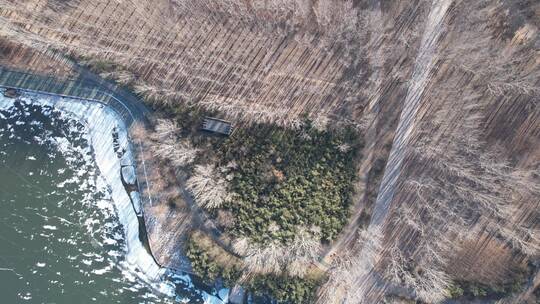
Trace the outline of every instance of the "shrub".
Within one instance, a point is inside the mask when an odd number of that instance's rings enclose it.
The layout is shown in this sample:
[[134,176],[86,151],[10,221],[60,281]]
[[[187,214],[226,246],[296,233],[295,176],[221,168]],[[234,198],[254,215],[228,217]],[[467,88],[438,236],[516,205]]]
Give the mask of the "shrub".
[[469,287],[469,292],[475,297],[484,297],[487,295],[487,291],[485,290],[483,286],[475,284],[471,284]]
[[[202,278],[206,283],[211,284],[218,278],[222,278],[226,285],[231,286],[235,284],[240,278],[241,274],[240,265],[236,259],[225,252],[214,243],[206,236],[200,232],[193,232],[188,241],[185,250],[187,256],[191,261],[193,272]],[[317,279],[309,278],[301,278],[293,276],[279,275],[258,275],[249,277],[245,283],[245,287],[257,294],[270,296],[280,303],[311,303],[315,288],[318,284]]]
[[516,273],[514,277],[509,280],[505,283],[494,285],[490,285],[479,282],[461,281],[454,282],[449,290],[449,292],[452,298],[463,296],[471,298],[501,298],[506,297],[513,293],[519,292],[523,287],[526,280],[526,273]]
[[249,284],[248,288],[252,290],[257,294],[269,295],[279,303],[301,304],[313,302],[315,288],[319,283],[310,279],[304,279],[296,277],[286,276],[278,276],[266,275],[264,276],[257,276]]
[[453,284],[449,287],[448,292],[451,298],[458,298],[464,295],[464,291],[459,284]]
[[[220,262],[204,245],[209,241],[202,240],[200,234],[196,234],[196,238],[192,235],[188,240],[185,250],[186,255],[191,262],[193,272],[210,284],[214,281],[219,278],[223,279],[226,285],[232,286],[240,277],[241,273],[240,269],[233,263],[225,264]],[[227,253],[220,253],[222,259]]]

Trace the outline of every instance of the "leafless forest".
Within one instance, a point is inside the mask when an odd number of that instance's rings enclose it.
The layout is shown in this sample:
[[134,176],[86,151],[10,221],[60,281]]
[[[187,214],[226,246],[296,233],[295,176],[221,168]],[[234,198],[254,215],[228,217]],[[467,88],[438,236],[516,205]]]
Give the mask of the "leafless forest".
[[[488,285],[507,284],[519,273],[526,273],[526,281],[520,290],[498,301],[502,303],[537,303],[540,292],[540,37],[540,2],[531,0],[431,0],[392,1],[306,0],[94,0],[0,0],[0,64],[69,77],[71,60],[97,67],[103,76],[129,86],[152,102],[171,104],[180,103],[215,110],[228,119],[250,122],[269,122],[293,128],[305,114],[318,122],[354,124],[366,137],[366,150],[358,166],[361,179],[351,222],[325,256],[329,279],[318,291],[318,303],[400,303],[401,299],[416,299],[426,303],[438,303],[449,297],[449,289],[455,281],[478,282]],[[155,134],[170,141],[156,148],[155,154],[177,161],[179,166],[191,161],[195,150],[179,141],[171,141],[166,127]],[[205,200],[209,207],[220,204],[220,192]],[[202,192],[206,185],[193,179],[189,187]],[[199,167],[199,175],[210,175],[211,168]],[[221,181],[210,180],[217,192]]]

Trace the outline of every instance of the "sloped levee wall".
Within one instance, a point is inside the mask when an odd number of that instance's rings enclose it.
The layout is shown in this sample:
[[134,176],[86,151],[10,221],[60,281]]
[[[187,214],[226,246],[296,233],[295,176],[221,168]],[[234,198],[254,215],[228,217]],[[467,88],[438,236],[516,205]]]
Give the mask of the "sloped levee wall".
[[[144,163],[139,165],[144,169],[137,171],[133,153],[143,153],[139,145],[131,143],[128,136],[129,126],[138,121],[146,122],[146,114],[124,103],[112,95],[95,88],[90,87],[94,84],[83,81],[76,81],[70,80],[62,82],[52,78],[10,70],[0,68],[0,90],[2,94],[8,88],[16,88],[18,92],[25,101],[50,106],[77,119],[86,125],[94,154],[96,164],[107,183],[120,221],[124,228],[126,244],[126,259],[132,272],[159,292],[174,297],[174,286],[164,278],[173,274],[173,281],[179,279],[190,281],[188,276],[180,274],[174,275],[178,270],[172,271],[157,262],[145,241],[147,235],[140,235],[141,230],[146,233],[145,229],[139,229],[144,223],[143,204],[152,202],[151,196],[141,197],[141,187],[146,187],[145,176],[140,176],[141,183],[137,178],[137,172],[146,172]],[[202,297],[209,303],[221,303],[225,301],[229,290],[220,290],[219,294],[226,296],[219,298],[200,291]]]

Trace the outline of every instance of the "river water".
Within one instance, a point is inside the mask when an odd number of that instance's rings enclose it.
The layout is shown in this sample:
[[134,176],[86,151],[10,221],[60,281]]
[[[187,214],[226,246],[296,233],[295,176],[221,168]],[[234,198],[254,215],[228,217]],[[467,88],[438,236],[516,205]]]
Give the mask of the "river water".
[[216,302],[212,297],[193,284],[187,275],[166,278],[176,283],[173,294],[165,295],[162,287],[173,286],[171,282],[157,286],[132,266],[134,257],[129,256],[133,247],[126,238],[126,223],[122,223],[110,186],[102,175],[96,163],[90,135],[85,124],[48,105],[31,102],[30,98],[14,101],[0,96],[0,303],[169,303],[178,302],[191,303]]

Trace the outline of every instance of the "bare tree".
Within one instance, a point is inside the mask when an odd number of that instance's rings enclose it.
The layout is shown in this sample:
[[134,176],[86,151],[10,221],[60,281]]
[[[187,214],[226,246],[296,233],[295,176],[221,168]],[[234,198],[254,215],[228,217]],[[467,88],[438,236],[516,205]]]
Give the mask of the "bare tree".
[[292,241],[285,243],[274,241],[269,243],[261,244],[255,243],[244,237],[236,239],[233,243],[233,248],[236,253],[242,255],[246,272],[252,275],[257,274],[266,274],[270,273],[279,274],[286,270],[290,276],[304,277],[309,267],[319,258],[321,251],[320,234],[320,230],[316,229],[308,229],[304,227],[300,227]]
[[164,119],[158,119],[155,128],[155,132],[151,133],[150,138],[153,140],[150,147],[154,154],[163,160],[170,161],[173,166],[178,167],[184,167],[192,163],[197,156],[199,150],[193,147],[188,139],[180,139],[178,135],[180,131],[177,125],[170,120]]
[[217,221],[218,225],[225,228],[229,228],[234,226],[235,222],[234,216],[232,212],[227,210],[219,210],[218,212]]
[[244,256],[247,254],[249,247],[249,240],[245,237],[241,237],[236,239],[233,241],[232,247],[235,253],[236,253],[239,255]]
[[267,274],[271,273],[278,274],[282,272],[283,266],[287,256],[288,256],[287,249],[283,245],[276,242],[270,242],[265,244],[250,244],[246,252],[246,255],[243,260],[246,272],[250,274]]
[[190,164],[194,161],[197,156],[199,150],[192,147],[192,145],[187,141],[180,141],[174,138],[169,137],[157,142],[152,143],[152,150],[157,157],[170,161],[174,166],[178,167],[182,167],[186,166]]
[[290,275],[301,277],[305,275],[310,265],[317,260],[320,255],[321,247],[320,240],[320,236],[309,232],[306,228],[302,227],[298,229],[298,230],[292,243],[287,246],[288,250],[287,269]]
[[[329,272],[329,279],[318,290],[318,294],[317,303],[325,304],[328,303],[366,303],[363,297],[366,294],[365,285],[358,283],[359,278],[366,278],[368,274],[379,261],[381,248],[381,241],[383,236],[379,230],[374,230],[369,232],[365,230],[359,230],[358,235],[357,242],[351,250],[337,253],[338,254],[332,261],[332,266]],[[344,298],[347,302],[342,302]]]
[[152,135],[152,138],[157,141],[158,141],[174,137],[180,133],[180,130],[178,126],[172,120],[164,119],[158,119],[155,127],[155,131]]
[[438,252],[432,249],[427,242],[416,256],[420,258],[418,262],[410,258],[406,258],[400,249],[395,245],[388,251],[388,263],[384,270],[385,278],[392,282],[409,288],[414,291],[418,298],[427,303],[437,303],[448,297],[448,288],[451,283],[451,279],[442,268],[445,261],[441,259]]
[[540,229],[531,225],[525,225],[521,223],[510,225],[498,225],[492,222],[488,224],[488,230],[493,232],[501,236],[505,240],[514,248],[519,251],[528,256],[536,258],[540,255]]
[[187,180],[186,187],[194,196],[198,204],[202,207],[208,209],[213,209],[221,207],[224,202],[228,199],[229,195],[227,188],[227,182],[220,175],[213,165],[210,164],[206,165],[197,165],[194,171],[194,175]]
[[129,134],[134,138],[139,141],[140,141],[148,137],[149,133],[149,132],[144,125],[144,124],[143,124],[139,122],[132,124],[132,125],[129,130]]

